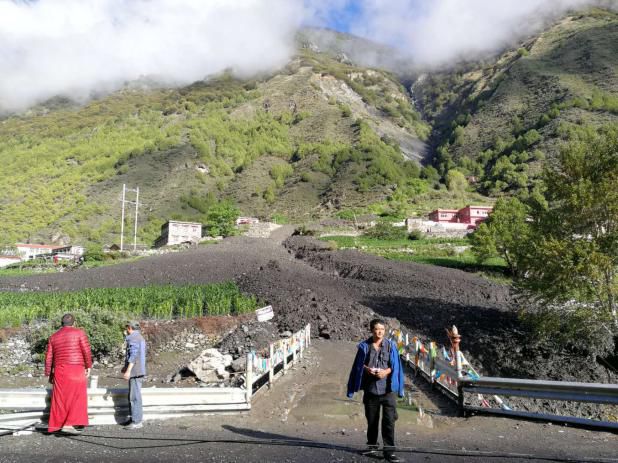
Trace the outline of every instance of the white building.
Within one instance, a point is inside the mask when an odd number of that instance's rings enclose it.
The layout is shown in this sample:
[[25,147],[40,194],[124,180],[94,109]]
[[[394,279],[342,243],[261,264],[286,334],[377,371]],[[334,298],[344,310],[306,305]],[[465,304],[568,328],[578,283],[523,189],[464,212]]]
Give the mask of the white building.
[[18,256],[23,260],[35,259],[35,258],[52,256],[59,254],[70,253],[71,246],[46,245],[44,244],[16,244],[15,247]]
[[159,247],[167,245],[172,245],[187,242],[199,242],[202,237],[202,224],[198,223],[177,221],[168,221],[161,227],[161,235],[155,242],[155,247]]

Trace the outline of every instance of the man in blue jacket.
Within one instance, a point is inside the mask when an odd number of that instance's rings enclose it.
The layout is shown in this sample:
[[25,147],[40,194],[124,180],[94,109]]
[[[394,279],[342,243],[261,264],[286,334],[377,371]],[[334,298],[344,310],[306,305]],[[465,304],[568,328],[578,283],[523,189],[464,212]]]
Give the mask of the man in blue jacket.
[[126,343],[126,349],[125,364],[123,370],[123,377],[129,381],[129,396],[131,419],[126,425],[124,429],[139,429],[143,427],[143,422],[142,397],[141,390],[143,381],[146,374],[146,343],[140,332],[140,327],[138,322],[133,321],[126,324],[126,329],[127,335],[125,339]]
[[365,414],[368,423],[367,436],[368,448],[364,455],[378,456],[378,436],[380,417],[380,409],[382,409],[382,438],[384,445],[383,453],[386,460],[390,462],[397,462],[402,461],[394,454],[395,444],[395,422],[398,418],[396,408],[397,396],[404,397],[404,379],[403,370],[396,344],[385,338],[386,323],[380,319],[375,319],[370,322],[371,337],[359,344],[356,356],[350,374],[347,389],[347,397],[352,398],[355,392],[364,389],[363,399]]

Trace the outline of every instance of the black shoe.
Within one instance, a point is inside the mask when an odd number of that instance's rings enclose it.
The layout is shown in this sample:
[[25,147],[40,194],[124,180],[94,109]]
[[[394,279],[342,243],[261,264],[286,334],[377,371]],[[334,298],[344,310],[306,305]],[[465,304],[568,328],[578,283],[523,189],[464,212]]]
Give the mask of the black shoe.
[[385,460],[386,460],[391,463],[398,463],[402,461],[396,454],[392,453],[388,453],[384,455]]
[[361,452],[361,455],[365,456],[374,457],[379,455],[379,447],[376,445],[368,445],[367,449]]

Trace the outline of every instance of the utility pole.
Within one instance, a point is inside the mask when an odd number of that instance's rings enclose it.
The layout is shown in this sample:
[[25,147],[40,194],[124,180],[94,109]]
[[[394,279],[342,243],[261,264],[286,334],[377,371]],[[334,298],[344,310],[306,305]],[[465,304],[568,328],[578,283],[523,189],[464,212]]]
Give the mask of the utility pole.
[[[138,212],[139,204],[139,186],[135,189],[126,188],[126,184],[123,184],[122,198],[121,201],[122,205],[121,222],[120,250],[120,251],[124,251],[124,233],[125,211],[125,204],[135,205],[134,235],[133,246],[133,250],[136,251],[137,237]],[[135,201],[131,201],[126,199],[126,192],[132,192],[136,193]]]

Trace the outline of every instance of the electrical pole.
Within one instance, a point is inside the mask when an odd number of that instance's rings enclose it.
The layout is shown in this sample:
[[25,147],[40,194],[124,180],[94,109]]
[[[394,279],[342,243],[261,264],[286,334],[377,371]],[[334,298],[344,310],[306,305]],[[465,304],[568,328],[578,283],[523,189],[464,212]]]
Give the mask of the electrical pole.
[[[134,235],[133,244],[133,251],[136,251],[137,241],[138,207],[139,209],[139,186],[135,189],[126,188],[126,184],[123,184],[123,189],[121,203],[122,201],[121,226],[120,247],[120,251],[124,251],[124,233],[125,211],[125,204],[135,205]],[[126,192],[132,192],[136,193],[135,201],[131,201],[126,199]]]
[[136,190],[135,211],[134,233],[133,250],[135,253],[136,249],[136,238],[137,234],[138,216],[139,196],[139,187],[137,187]]
[[123,249],[124,229],[125,213],[125,200],[126,184],[123,184],[122,198],[121,203],[122,201],[121,225],[120,246],[120,250],[122,253]]

